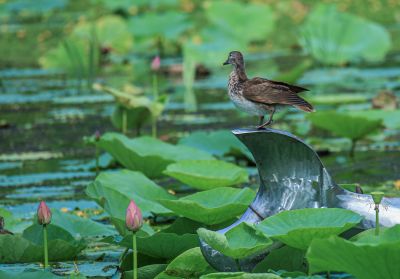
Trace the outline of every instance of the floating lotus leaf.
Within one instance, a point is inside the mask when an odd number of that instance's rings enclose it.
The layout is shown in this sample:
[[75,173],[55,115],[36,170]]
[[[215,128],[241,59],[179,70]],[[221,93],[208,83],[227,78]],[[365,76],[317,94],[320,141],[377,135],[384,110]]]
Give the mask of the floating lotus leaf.
[[[3,249],[0,249],[0,263],[33,262],[43,261],[43,228],[39,225],[35,224],[24,231],[22,236],[16,235],[0,235],[0,245]],[[86,247],[86,242],[82,240],[76,241],[69,232],[57,226],[50,224],[48,227],[48,252],[50,261],[72,260]]]
[[162,199],[175,199],[175,197],[171,195],[141,173],[127,170],[122,170],[115,172],[105,172],[96,177],[96,180],[86,188],[86,192],[89,197],[93,199],[106,210],[109,215],[120,220],[125,220],[126,209],[130,200],[134,200],[145,216],[153,213],[156,214],[167,214],[171,212],[156,201]]
[[327,238],[333,235],[338,235],[356,225],[362,220],[361,216],[349,210],[334,208],[307,208],[303,209],[284,211],[272,216],[259,223],[256,227],[258,229],[271,238],[276,239],[292,247],[305,250],[307,249],[313,239],[318,238]]
[[381,25],[354,15],[338,11],[334,5],[318,5],[311,13],[303,25],[301,32],[303,36],[301,43],[314,58],[325,64],[339,64],[361,60],[376,61],[382,60],[391,47],[391,40],[388,31]]
[[197,247],[186,251],[177,257],[167,266],[166,270],[158,275],[155,279],[174,278],[198,278],[202,275],[216,271],[206,262],[199,248]]
[[59,211],[54,210],[52,213],[52,224],[62,228],[70,233],[75,239],[85,237],[104,236],[111,235],[117,233],[113,229],[105,225],[91,220],[86,218],[82,218],[72,214],[63,213]]
[[177,146],[149,137],[141,137],[133,139],[130,139],[121,134],[115,133],[105,133],[97,143],[99,147],[105,150],[109,153],[121,164],[128,169],[141,171],[150,178],[159,177],[169,164],[182,160],[196,159],[201,160],[210,160],[214,158],[208,153],[190,147],[182,146]]
[[352,116],[357,117],[361,117],[369,120],[376,121],[383,121],[383,124],[387,127],[391,129],[399,129],[400,127],[400,110],[386,111],[388,110],[379,110],[375,109],[377,110],[371,110],[353,111],[347,112]]
[[214,28],[220,29],[222,33],[229,34],[229,36],[246,43],[257,40],[266,40],[267,37],[273,29],[275,20],[272,10],[268,5],[251,3],[228,2],[212,1],[206,10],[206,16],[212,24]]
[[[194,247],[198,246],[198,238],[196,234],[186,234],[166,233],[162,231],[149,236],[137,236],[138,252],[152,257],[154,258],[171,259],[175,258],[183,252]],[[124,239],[117,244],[128,248],[132,248],[132,234],[129,234],[124,237]]]
[[317,273],[325,271],[330,271],[345,272],[350,274],[357,278],[369,279],[382,278],[399,278],[400,274],[400,252],[399,227],[397,226],[393,232],[386,232],[389,235],[393,233],[397,235],[396,241],[390,236],[384,236],[385,240],[381,241],[376,238],[376,243],[370,242],[371,238],[364,236],[360,238],[360,242],[356,241],[352,242],[338,237],[333,236],[328,239],[316,239],[312,242],[307,254],[307,260],[309,264],[309,269],[311,273]]
[[[49,271],[37,270],[28,270],[26,271],[19,272],[7,271],[0,271],[0,279],[8,279],[12,278],[19,279],[39,279],[37,278],[44,279],[57,279],[64,278],[66,277],[56,275]],[[74,278],[76,277],[72,277],[70,278]]]
[[212,189],[218,187],[222,187],[236,185],[241,183],[248,182],[248,174],[246,170],[233,164],[222,161],[214,160],[185,160],[169,165],[164,173],[179,180],[180,181],[188,185],[197,189],[204,190]]
[[382,120],[373,120],[362,117],[352,116],[348,114],[344,113],[340,113],[331,111],[326,111],[324,112],[319,112],[311,114],[308,117],[314,125],[322,129],[327,130],[331,132],[337,136],[344,137],[354,140],[358,140],[362,138],[379,130],[382,126]]
[[184,216],[185,217],[207,225],[218,224],[232,219],[245,212],[247,208],[255,196],[255,192],[247,188],[241,190],[232,188],[222,187],[201,192],[186,196],[178,200],[158,200],[162,205],[171,210],[178,215]]
[[200,279],[217,279],[221,278],[244,279],[282,279],[282,277],[272,273],[258,273],[254,274],[241,272],[221,272],[219,273],[213,273],[201,276]]
[[[149,265],[143,266],[138,268],[137,272],[138,274],[138,278],[143,279],[153,279],[159,274],[164,271],[167,266],[167,264],[151,264],[153,265]],[[124,271],[124,277],[122,278],[133,278],[133,274],[132,271],[126,271],[125,273]]]
[[219,157],[230,154],[243,154],[252,159],[252,156],[244,145],[233,135],[231,131],[227,130],[218,130],[216,131],[207,132],[201,131],[197,131],[192,133],[188,136],[180,140],[179,143],[185,145],[202,150]]
[[240,259],[264,251],[273,243],[270,239],[260,232],[256,230],[253,226],[244,222],[231,229],[224,234],[202,228],[197,231],[200,238],[208,244],[214,249],[229,257],[236,259]]

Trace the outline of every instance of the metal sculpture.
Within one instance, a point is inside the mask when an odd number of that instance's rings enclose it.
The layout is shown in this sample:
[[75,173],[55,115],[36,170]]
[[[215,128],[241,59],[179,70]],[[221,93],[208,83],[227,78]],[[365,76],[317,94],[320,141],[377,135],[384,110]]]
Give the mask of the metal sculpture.
[[[260,180],[260,186],[255,199],[240,219],[228,227],[217,232],[224,233],[242,222],[257,223],[268,217],[285,210],[308,208],[332,207],[349,209],[365,217],[360,225],[360,229],[367,229],[375,226],[375,213],[372,207],[373,201],[370,195],[350,192],[338,186],[332,179],[317,154],[309,145],[290,133],[273,129],[254,130],[250,129],[239,129],[232,131],[247,147],[254,156],[259,174]],[[202,240],[200,247],[205,258],[214,268],[220,271],[237,271],[237,266],[234,260],[213,249]],[[400,224],[400,198],[384,198],[381,204],[388,205],[386,210],[382,210],[380,214],[380,225],[386,227]],[[266,256],[267,252],[241,259],[239,263],[242,271],[250,271]]]

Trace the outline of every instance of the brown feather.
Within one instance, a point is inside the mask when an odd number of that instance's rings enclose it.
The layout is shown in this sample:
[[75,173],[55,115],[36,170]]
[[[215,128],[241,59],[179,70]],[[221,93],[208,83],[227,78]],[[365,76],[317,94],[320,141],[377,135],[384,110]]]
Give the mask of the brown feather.
[[310,104],[302,98],[298,96],[296,92],[291,90],[291,88],[284,84],[279,83],[270,81],[265,79],[265,81],[261,82],[260,78],[256,78],[256,80],[252,79],[247,81],[243,83],[243,95],[245,98],[254,102],[270,105],[277,104],[282,104],[291,105],[296,107],[304,111],[310,112],[314,110],[311,104]]

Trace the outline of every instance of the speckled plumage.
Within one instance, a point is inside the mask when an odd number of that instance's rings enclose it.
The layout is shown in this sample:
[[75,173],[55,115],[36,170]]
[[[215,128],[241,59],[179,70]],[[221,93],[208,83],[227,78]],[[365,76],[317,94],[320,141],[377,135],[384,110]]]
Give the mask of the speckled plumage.
[[[264,78],[256,77],[252,79],[248,79],[245,70],[244,60],[242,54],[236,50],[230,53],[228,58],[224,65],[228,64],[232,64],[234,67],[229,77],[228,88],[228,94],[233,103],[241,110],[253,115],[259,116],[261,122],[258,128],[261,128],[272,123],[273,114],[274,114],[277,106],[281,106],[290,105],[298,108],[304,111],[310,112],[314,110],[311,104],[310,104],[302,98],[298,96],[298,93],[309,90],[308,89],[298,86],[270,80]],[[270,117],[268,121],[262,124],[263,118],[269,111]]]

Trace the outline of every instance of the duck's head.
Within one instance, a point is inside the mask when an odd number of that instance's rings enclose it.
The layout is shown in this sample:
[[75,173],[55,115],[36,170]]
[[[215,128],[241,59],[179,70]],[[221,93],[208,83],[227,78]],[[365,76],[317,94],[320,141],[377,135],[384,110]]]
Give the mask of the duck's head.
[[238,51],[231,51],[229,54],[228,59],[222,64],[224,65],[233,64],[231,65],[238,66],[242,66],[244,65],[244,61],[242,53]]

